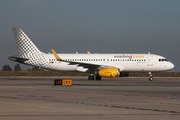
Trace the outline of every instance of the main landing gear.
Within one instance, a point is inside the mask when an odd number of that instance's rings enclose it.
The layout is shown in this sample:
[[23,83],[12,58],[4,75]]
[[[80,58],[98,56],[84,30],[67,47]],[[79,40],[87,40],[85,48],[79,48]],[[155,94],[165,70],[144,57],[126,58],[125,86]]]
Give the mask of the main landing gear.
[[151,72],[149,72],[149,81],[153,81],[153,77]]
[[92,74],[88,76],[88,80],[94,80],[94,76],[96,80],[101,80],[101,76],[95,76]]

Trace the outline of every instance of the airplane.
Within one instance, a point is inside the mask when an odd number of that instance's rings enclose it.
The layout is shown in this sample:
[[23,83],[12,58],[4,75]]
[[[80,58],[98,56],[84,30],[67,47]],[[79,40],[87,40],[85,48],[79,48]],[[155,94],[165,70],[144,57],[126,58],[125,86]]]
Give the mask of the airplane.
[[110,78],[121,77],[125,77],[129,76],[129,72],[148,72],[149,74],[149,80],[153,82],[153,77],[151,72],[160,71],[165,71],[170,70],[174,68],[174,64],[170,62],[164,57],[159,55],[153,54],[147,53],[149,54],[141,54],[137,53],[129,54],[122,53],[124,54],[86,54],[57,54],[52,48],[51,50],[52,54],[48,53],[45,53],[39,50],[36,46],[21,28],[12,28],[13,30],[14,36],[18,50],[19,54],[19,56],[9,56],[8,59],[17,62],[28,65],[35,66],[42,68],[51,70],[64,71],[73,71],[84,72],[89,73],[88,80],[101,80],[103,76],[104,77]]

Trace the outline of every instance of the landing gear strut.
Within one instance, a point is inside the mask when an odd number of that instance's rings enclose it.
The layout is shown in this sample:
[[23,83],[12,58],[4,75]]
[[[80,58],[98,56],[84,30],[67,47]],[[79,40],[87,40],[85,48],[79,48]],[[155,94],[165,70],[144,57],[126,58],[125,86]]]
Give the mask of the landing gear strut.
[[92,74],[88,76],[88,80],[94,80],[94,75]]
[[[94,75],[92,74],[88,76],[88,80],[94,80]],[[101,80],[101,76],[95,76],[96,81],[97,80]]]
[[149,81],[153,81],[153,77],[151,72],[149,72]]

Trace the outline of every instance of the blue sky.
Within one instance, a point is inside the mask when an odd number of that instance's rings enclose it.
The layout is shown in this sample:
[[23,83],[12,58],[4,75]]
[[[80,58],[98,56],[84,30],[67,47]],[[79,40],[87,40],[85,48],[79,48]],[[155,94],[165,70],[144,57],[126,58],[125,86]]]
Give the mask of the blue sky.
[[[74,53],[77,51],[80,53],[85,53],[88,49],[92,53],[145,53],[150,52],[154,54],[162,55],[175,64],[173,71],[180,71],[180,56],[179,58],[180,50],[180,6],[180,0],[0,0],[0,14],[1,18],[0,23],[0,50],[1,58],[0,67],[8,63],[13,68],[16,63],[9,61],[6,56],[11,55],[16,55],[18,54],[13,36],[12,27],[20,27],[24,30],[37,46],[41,50],[44,52],[50,52],[51,47],[60,53]],[[23,64],[21,67],[26,68]]]

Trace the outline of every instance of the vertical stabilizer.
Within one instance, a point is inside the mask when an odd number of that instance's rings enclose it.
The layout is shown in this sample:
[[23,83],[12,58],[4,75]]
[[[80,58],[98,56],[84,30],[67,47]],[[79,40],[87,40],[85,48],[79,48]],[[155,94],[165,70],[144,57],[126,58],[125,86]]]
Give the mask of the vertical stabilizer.
[[20,57],[25,58],[29,58],[30,54],[40,54],[41,52],[30,39],[21,28],[13,28],[14,37],[15,39],[19,54]]
[[20,59],[21,58],[26,59],[28,59],[22,63],[27,64],[29,65],[41,67],[45,68],[49,68],[48,62],[45,58],[45,56],[44,58],[45,53],[42,53],[35,45],[31,40],[25,33],[21,28],[12,28],[13,30],[14,36],[17,46],[19,54]]

